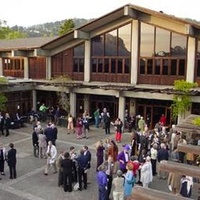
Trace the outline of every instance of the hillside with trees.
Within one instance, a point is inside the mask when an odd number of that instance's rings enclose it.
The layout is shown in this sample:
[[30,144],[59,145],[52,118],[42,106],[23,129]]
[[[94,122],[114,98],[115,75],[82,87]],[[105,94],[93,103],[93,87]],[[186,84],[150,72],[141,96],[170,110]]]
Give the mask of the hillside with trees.
[[[60,29],[66,21],[67,20],[61,20],[63,21],[59,21],[47,23],[35,25],[28,27],[16,26],[10,27],[13,31],[18,32],[20,32],[26,35],[26,37],[41,37],[56,36],[60,35],[59,33]],[[75,18],[74,19],[70,19],[74,22],[74,28],[80,27],[81,26],[93,20],[94,19],[88,19],[90,20],[85,19]]]

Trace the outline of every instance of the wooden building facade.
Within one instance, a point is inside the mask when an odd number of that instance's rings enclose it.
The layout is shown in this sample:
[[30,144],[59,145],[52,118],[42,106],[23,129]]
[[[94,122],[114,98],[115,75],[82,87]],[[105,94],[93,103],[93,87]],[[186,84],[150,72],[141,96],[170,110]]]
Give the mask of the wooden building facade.
[[[171,111],[170,107],[173,99],[173,93],[168,93],[173,87],[174,80],[182,79],[191,82],[196,82],[200,84],[200,24],[195,23],[169,15],[133,5],[128,4],[103,16],[60,37],[50,38],[32,38],[5,41],[0,41],[0,75],[5,76],[10,76],[16,78],[15,83],[20,79],[31,84],[29,91],[31,95],[32,103],[31,107],[37,108],[38,99],[42,99],[47,103],[52,105],[56,104],[55,97],[55,92],[59,91],[64,91],[69,94],[72,115],[77,116],[86,109],[92,114],[97,106],[102,110],[104,106],[108,108],[113,118],[119,117],[124,121],[124,112],[127,108],[130,114],[136,115],[141,114],[145,119],[150,118],[150,126],[154,126],[161,114],[165,114],[167,118],[167,124],[171,125]],[[48,83],[50,80],[60,76],[66,76],[70,78],[63,88],[52,85]],[[192,102],[198,105],[200,100],[199,91],[192,98]],[[48,93],[48,99],[43,98],[42,92]],[[23,90],[23,87],[18,88],[16,86],[13,90]],[[195,109],[196,114],[200,114],[200,109]],[[18,97],[20,102],[21,96]],[[193,112],[192,108],[189,113]]]

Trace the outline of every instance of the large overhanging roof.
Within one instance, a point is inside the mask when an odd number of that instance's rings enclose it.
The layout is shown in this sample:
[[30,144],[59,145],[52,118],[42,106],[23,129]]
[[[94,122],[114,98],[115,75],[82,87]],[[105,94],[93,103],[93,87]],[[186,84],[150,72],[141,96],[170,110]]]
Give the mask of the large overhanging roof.
[[154,11],[149,9],[134,5],[130,4],[128,4],[115,10],[82,26],[46,44],[41,47],[43,49],[50,49],[55,48],[62,44],[79,39],[81,43],[85,37],[81,38],[77,38],[77,32],[86,33],[84,34],[89,34],[89,38],[91,33],[95,30],[100,29],[103,27],[105,27],[109,24],[118,22],[122,22],[126,20],[130,20],[134,19],[142,21],[148,23],[155,23],[160,20],[160,21],[157,25],[161,27],[163,26],[163,21],[167,21],[173,23],[167,27],[162,27],[168,29],[172,28],[176,29],[176,24],[182,24],[183,28],[182,30],[184,34],[188,35],[190,34],[193,36],[198,36],[200,39],[200,24],[198,23],[191,22],[191,21],[180,18],[170,15],[168,15],[160,11]]

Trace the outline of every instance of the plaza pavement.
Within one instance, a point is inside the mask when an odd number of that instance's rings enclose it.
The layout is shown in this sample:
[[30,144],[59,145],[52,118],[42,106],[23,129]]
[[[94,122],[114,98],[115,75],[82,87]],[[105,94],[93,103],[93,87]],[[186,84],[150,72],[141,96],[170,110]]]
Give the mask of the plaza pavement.
[[[57,186],[57,178],[58,174],[54,174],[51,168],[48,176],[44,176],[43,172],[46,161],[45,159],[40,159],[33,156],[32,139],[32,127],[29,123],[25,125],[27,126],[19,129],[10,130],[10,134],[8,137],[0,136],[0,142],[2,142],[7,149],[10,142],[14,143],[17,150],[17,179],[9,179],[9,174],[7,165],[5,162],[5,176],[1,176],[2,180],[0,180],[0,200],[98,200],[98,193],[96,181],[96,168],[95,143],[99,140],[103,140],[105,137],[104,130],[101,128],[97,129],[93,126],[90,127],[90,131],[88,135],[89,139],[76,139],[75,134],[67,134],[67,128],[58,126],[58,139],[56,143],[58,152],[62,149],[68,150],[70,146],[74,146],[77,151],[84,145],[87,145],[92,154],[92,167],[88,174],[88,189],[80,191],[74,191],[70,193],[63,191],[63,188]],[[167,186],[166,181],[160,180],[155,177],[153,182],[150,185],[150,189],[151,188],[167,192],[169,192]],[[122,148],[122,144],[126,144],[130,143],[130,133],[124,133],[123,136],[122,143],[118,145],[121,150]],[[114,140],[114,130],[111,129],[111,134],[107,136]],[[43,123],[43,127],[47,126]]]

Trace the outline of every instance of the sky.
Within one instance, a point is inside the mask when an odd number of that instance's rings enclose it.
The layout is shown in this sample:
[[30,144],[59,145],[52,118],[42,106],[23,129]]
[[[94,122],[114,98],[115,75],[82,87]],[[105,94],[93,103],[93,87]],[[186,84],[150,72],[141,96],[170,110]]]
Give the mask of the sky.
[[0,20],[6,21],[8,26],[20,26],[27,27],[33,25],[59,21],[68,19],[79,18],[89,19],[98,18],[119,8],[127,4],[131,4],[139,6],[157,11],[162,11],[167,14],[173,15],[177,17],[194,19],[200,22],[200,15],[199,8],[197,4],[198,0],[134,0],[34,0],[30,1],[26,0],[2,0],[1,3]]

